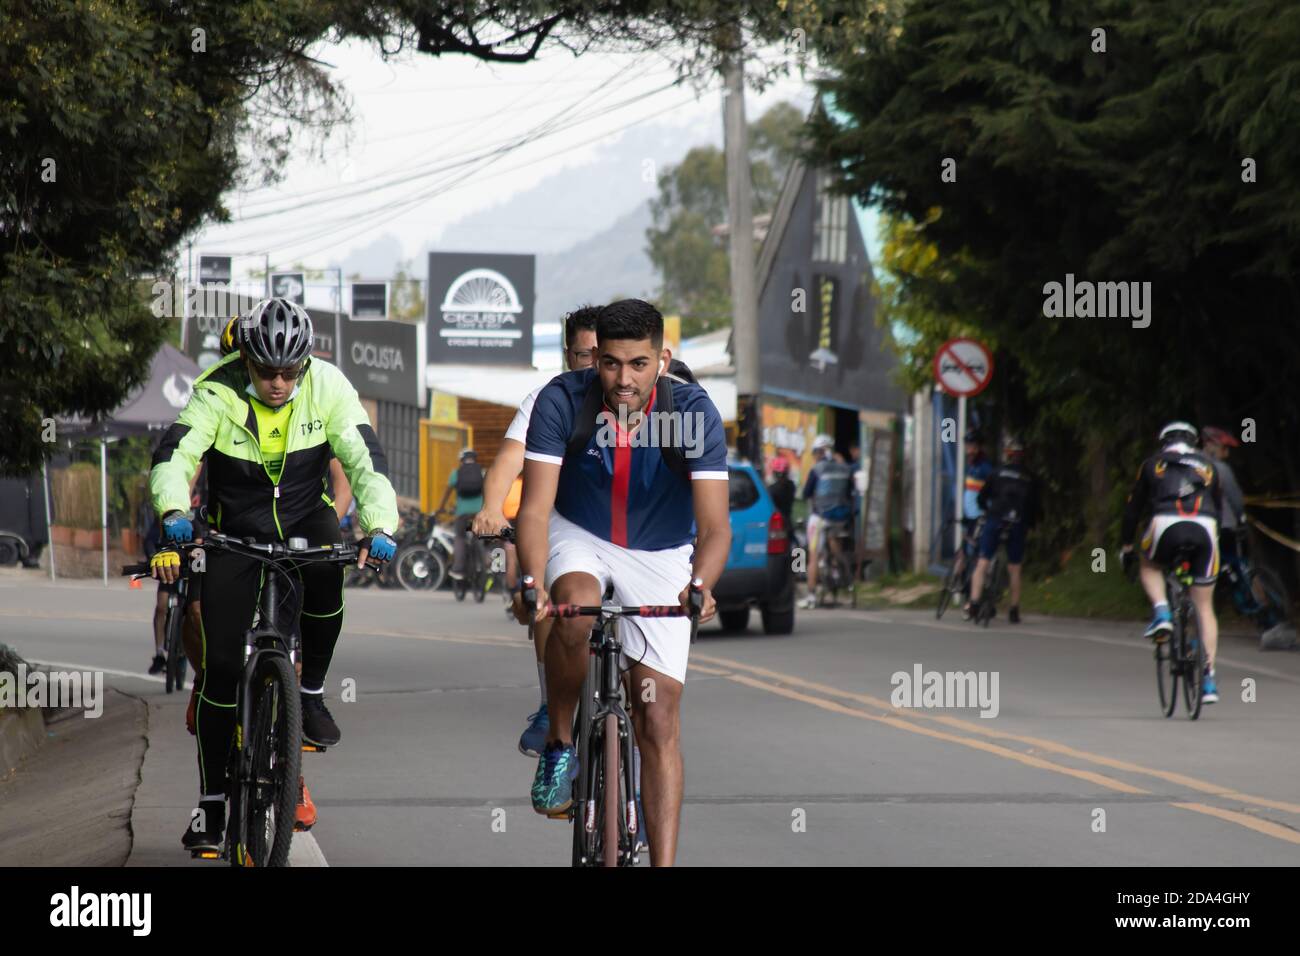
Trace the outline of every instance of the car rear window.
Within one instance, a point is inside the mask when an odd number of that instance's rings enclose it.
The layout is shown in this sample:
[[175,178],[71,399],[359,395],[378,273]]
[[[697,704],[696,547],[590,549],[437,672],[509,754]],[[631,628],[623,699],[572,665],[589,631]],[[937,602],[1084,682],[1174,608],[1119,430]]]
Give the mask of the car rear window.
[[759,499],[759,492],[752,479],[746,471],[735,469],[729,469],[729,505],[730,511],[744,510],[754,505]]

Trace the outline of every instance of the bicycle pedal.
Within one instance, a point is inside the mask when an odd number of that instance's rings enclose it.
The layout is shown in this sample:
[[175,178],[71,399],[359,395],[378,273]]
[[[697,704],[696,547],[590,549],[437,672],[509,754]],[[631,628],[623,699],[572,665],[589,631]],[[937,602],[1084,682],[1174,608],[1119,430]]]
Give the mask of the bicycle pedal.
[[302,745],[302,752],[323,753],[328,749],[327,746],[306,742],[304,741]]
[[191,850],[191,858],[196,859],[215,860],[220,858],[220,851],[216,850]]
[[547,813],[546,816],[549,819],[567,821],[571,820],[573,815],[573,810],[570,808],[562,811]]

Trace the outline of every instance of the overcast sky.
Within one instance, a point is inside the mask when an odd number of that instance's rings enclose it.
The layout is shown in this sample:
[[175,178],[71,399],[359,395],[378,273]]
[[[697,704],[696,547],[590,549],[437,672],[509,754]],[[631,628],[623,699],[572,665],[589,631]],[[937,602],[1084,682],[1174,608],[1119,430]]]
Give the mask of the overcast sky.
[[[434,57],[415,53],[385,62],[368,43],[323,46],[313,53],[335,67],[337,78],[352,97],[354,120],[347,134],[337,133],[326,144],[324,161],[306,157],[291,160],[277,188],[230,195],[228,203],[235,221],[206,231],[194,241],[195,269],[199,252],[249,254],[233,263],[237,275],[261,265],[261,252],[270,252],[272,269],[298,261],[320,268],[387,232],[398,236],[405,256],[414,257],[457,218],[498,203],[564,167],[592,163],[602,142],[607,144],[632,125],[648,122],[670,125],[692,144],[721,137],[720,81],[713,80],[702,95],[687,85],[668,88],[675,75],[670,63],[659,54],[589,54],[577,59],[561,49],[545,52],[537,62],[518,65],[484,63],[464,56]],[[780,99],[809,102],[812,88],[795,74],[759,94],[749,92],[746,113],[751,120]],[[627,173],[640,179],[645,171],[639,163]],[[526,136],[532,141],[501,152]],[[759,55],[771,60],[781,55],[773,50]]]

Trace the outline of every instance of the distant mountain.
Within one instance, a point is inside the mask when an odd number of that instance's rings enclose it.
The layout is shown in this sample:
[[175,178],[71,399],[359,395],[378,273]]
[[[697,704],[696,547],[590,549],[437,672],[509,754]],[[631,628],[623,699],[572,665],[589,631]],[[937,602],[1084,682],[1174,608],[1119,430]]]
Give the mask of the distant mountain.
[[584,303],[604,304],[617,294],[650,298],[659,287],[659,278],[646,253],[645,233],[651,222],[649,203],[643,203],[618,219],[609,227],[561,252],[538,256],[536,314],[538,322],[555,322],[568,311]]

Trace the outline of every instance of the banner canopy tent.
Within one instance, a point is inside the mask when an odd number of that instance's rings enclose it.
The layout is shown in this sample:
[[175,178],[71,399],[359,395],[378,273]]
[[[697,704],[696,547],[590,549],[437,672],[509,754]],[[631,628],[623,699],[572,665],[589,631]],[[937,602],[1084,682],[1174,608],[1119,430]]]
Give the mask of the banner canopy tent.
[[142,386],[130,393],[125,401],[106,418],[97,420],[73,417],[57,422],[57,434],[61,437],[124,437],[166,428],[173,422],[189,400],[193,383],[200,374],[199,366],[173,346],[165,343],[153,358],[148,378]]
[[[56,434],[62,439],[99,439],[101,455],[101,529],[103,536],[103,579],[106,587],[108,582],[107,446],[109,441],[167,428],[175,420],[190,398],[194,381],[201,374],[198,365],[170,344],[164,344],[152,359],[149,376],[144,384],[130,393],[122,405],[105,418],[87,419],[76,417],[57,421]],[[50,556],[51,577],[56,578],[54,551],[51,547]],[[46,474],[46,500],[49,501],[48,474]],[[50,510],[47,503],[46,513],[47,527],[50,521]]]

